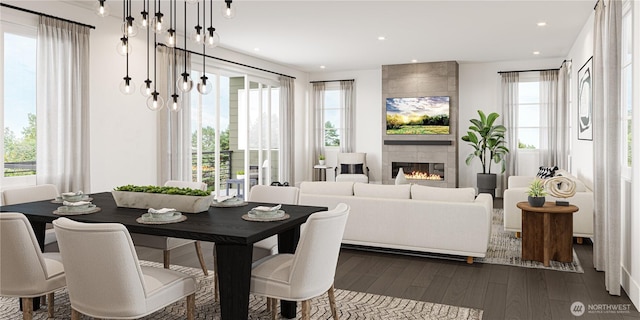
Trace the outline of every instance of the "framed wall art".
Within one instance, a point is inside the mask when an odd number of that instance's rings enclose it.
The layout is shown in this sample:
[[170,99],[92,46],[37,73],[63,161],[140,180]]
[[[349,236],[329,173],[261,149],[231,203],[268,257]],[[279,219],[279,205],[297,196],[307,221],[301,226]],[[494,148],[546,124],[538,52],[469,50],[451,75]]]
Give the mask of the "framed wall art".
[[593,110],[593,93],[592,89],[593,71],[593,66],[592,57],[587,60],[587,61],[578,71],[578,116],[577,122],[578,132],[578,140],[593,140],[593,122],[592,118]]

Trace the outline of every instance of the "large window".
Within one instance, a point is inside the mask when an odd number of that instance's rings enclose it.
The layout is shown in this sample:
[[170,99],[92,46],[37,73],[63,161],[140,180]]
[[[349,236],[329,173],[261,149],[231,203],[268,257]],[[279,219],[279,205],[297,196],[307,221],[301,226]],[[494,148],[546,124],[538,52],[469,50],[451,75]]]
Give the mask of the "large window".
[[518,93],[519,97],[518,108],[518,149],[539,149],[541,136],[540,132],[541,128],[540,91],[540,83],[536,77],[531,77],[527,78],[521,76],[521,80],[518,85]]
[[340,89],[338,83],[327,83],[324,93],[324,104],[323,108],[324,126],[324,135],[325,147],[340,147],[340,141],[342,126],[341,115],[343,112],[340,100]]
[[4,185],[35,184],[36,164],[36,44],[37,29],[33,26],[27,26],[3,19],[2,23],[0,45],[2,53],[2,89],[3,103],[0,109],[0,122],[3,128],[0,145],[3,155],[2,163],[3,173],[1,179]]

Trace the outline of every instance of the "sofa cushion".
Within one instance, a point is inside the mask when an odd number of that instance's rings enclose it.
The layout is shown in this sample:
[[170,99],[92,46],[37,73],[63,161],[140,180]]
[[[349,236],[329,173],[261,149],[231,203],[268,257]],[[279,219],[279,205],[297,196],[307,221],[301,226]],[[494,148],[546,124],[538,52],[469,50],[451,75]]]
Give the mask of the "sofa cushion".
[[445,201],[452,202],[473,202],[475,198],[475,188],[445,188],[417,185],[413,184],[411,188],[411,198],[417,200]]
[[376,198],[397,199],[410,199],[410,193],[411,185],[383,185],[377,184],[355,183],[354,186],[354,195],[358,197],[372,197]]
[[558,167],[556,166],[550,167],[540,166],[537,175],[536,175],[538,178],[545,179],[553,177],[558,169]]
[[351,196],[353,195],[353,187],[354,183],[349,181],[335,182],[316,181],[316,182],[305,181],[300,184],[300,193],[303,194],[328,195]]

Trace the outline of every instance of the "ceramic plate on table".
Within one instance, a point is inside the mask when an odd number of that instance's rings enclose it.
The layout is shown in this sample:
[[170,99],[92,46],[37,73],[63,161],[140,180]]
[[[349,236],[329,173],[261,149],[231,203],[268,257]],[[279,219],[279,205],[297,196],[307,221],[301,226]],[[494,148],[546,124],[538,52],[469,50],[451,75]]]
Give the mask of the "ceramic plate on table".
[[248,205],[248,203],[241,199],[235,197],[221,202],[219,202],[214,199],[211,204],[211,206],[216,207],[238,207]]
[[261,216],[250,216],[248,213],[243,215],[242,218],[243,220],[261,222],[279,221],[284,220],[290,218],[290,215],[283,212],[283,215],[277,216],[267,216],[269,217]]
[[56,210],[52,212],[57,215],[78,215],[94,213],[101,211],[101,208],[98,207],[93,204],[90,205],[86,207],[78,208],[65,206],[61,206],[56,209]]
[[64,202],[65,201],[71,202],[84,201],[91,201],[94,199],[88,196],[90,195],[85,194],[81,199],[77,200],[72,200],[62,199],[61,197],[57,197],[53,200],[50,202],[53,203],[60,204]]
[[139,223],[148,224],[160,224],[175,223],[184,221],[188,218],[179,212],[173,212],[173,214],[169,215],[158,216],[154,216],[150,213],[145,213],[140,217],[135,220]]
[[284,217],[285,213],[283,210],[266,211],[262,211],[250,210],[247,215],[252,218],[267,219],[272,219]]

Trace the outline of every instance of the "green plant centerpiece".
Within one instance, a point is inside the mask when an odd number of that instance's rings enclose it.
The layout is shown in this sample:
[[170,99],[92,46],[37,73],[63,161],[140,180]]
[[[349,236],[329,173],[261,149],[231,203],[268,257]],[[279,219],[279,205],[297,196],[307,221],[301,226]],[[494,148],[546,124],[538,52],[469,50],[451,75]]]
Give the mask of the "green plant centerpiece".
[[478,109],[479,119],[470,119],[471,125],[467,134],[460,138],[474,148],[473,152],[466,157],[466,164],[470,165],[472,160],[477,157],[480,161],[482,166],[482,173],[477,174],[478,193],[489,193],[495,198],[496,178],[496,174],[491,172],[492,162],[501,165],[501,173],[505,171],[506,167],[505,159],[510,150],[506,147],[506,142],[505,138],[506,128],[502,125],[493,124],[500,115],[492,111],[488,116],[482,111]]
[[536,178],[532,182],[529,186],[526,193],[528,194],[528,203],[533,207],[542,207],[545,202],[545,197],[547,194],[545,187],[544,181],[542,179]]
[[210,192],[196,189],[164,186],[147,186],[126,185],[114,188],[112,194],[118,207],[123,207],[143,209],[154,208],[154,209],[169,208],[173,208],[180,212],[189,213],[194,213],[207,211],[214,197]]

